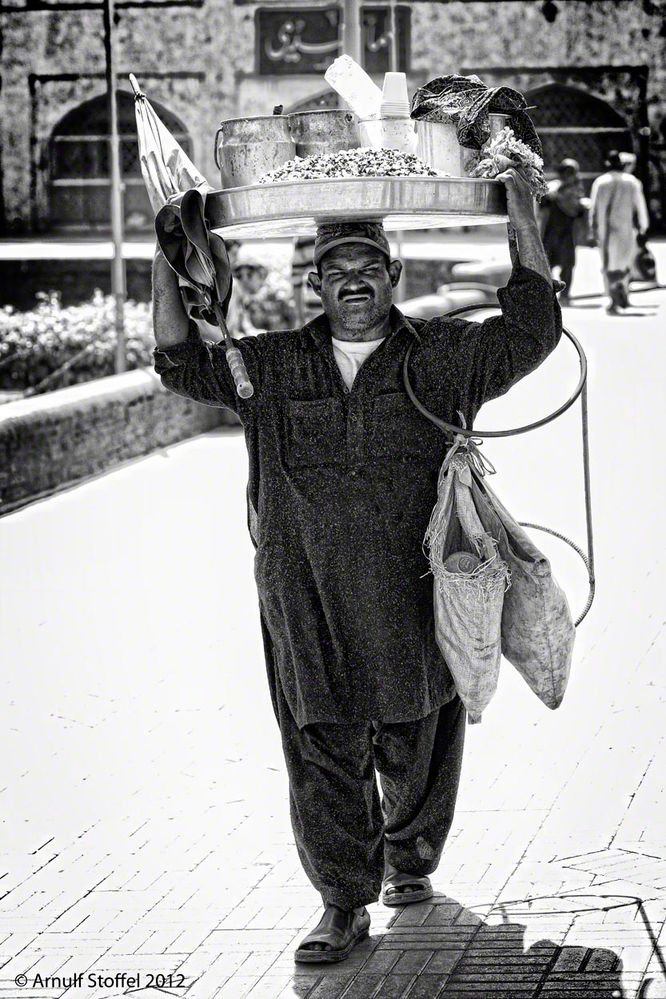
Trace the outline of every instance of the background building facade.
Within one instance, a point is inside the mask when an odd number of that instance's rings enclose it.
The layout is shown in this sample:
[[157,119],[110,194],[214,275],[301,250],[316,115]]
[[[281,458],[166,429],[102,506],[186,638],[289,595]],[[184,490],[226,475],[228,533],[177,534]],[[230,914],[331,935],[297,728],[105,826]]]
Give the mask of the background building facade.
[[[666,228],[666,59],[666,3],[650,0],[452,0],[446,3],[398,3],[396,14],[398,59],[413,89],[431,78],[453,72],[476,73],[489,85],[507,84],[527,93],[542,138],[549,172],[564,155],[578,158],[588,182],[600,172],[608,148],[632,149],[638,156],[637,174],[645,182],[654,228]],[[122,93],[119,106],[126,231],[146,232],[153,221],[138,170],[133,107],[127,75],[133,72],[168,125],[215,187],[219,183],[213,152],[216,129],[222,118],[267,113],[280,103],[287,110],[337,102],[322,78],[325,67],[341,52],[342,14],[340,6],[323,0],[297,5],[284,0],[145,0],[140,6],[118,3],[117,24],[118,78]],[[108,119],[105,98],[102,14],[69,0],[3,0],[3,45],[0,98],[0,227],[5,235],[42,232],[102,231],[108,224]],[[379,75],[389,66],[388,3],[367,3],[361,8],[366,67]]]

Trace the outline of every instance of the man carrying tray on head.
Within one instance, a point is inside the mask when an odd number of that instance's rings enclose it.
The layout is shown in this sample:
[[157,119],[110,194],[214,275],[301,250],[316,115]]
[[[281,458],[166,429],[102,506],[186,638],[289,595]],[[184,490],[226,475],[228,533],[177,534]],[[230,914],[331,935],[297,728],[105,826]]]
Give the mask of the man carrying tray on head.
[[[341,961],[368,932],[370,920],[365,906],[381,897],[387,905],[402,905],[432,896],[429,876],[436,868],[452,821],[460,773],[465,723],[464,711],[435,640],[432,587],[422,543],[437,494],[437,477],[448,440],[413,407],[403,386],[402,363],[411,344],[410,379],[423,405],[446,421],[471,427],[481,404],[500,395],[544,360],[561,337],[561,318],[527,183],[514,168],[499,176],[507,190],[513,270],[508,286],[498,292],[503,315],[477,323],[457,319],[407,320],[391,302],[402,264],[392,259],[382,225],[364,222],[319,227],[309,282],[321,299],[324,313],[301,328],[238,341],[255,393],[246,400],[237,397],[222,346],[203,342],[182,308],[175,276],[158,252],[154,267],[155,367],[167,389],[204,403],[234,409],[243,423],[249,455],[248,512],[270,691],[281,734],[289,778],[292,825],[301,863],[324,902],[324,916],[295,952],[297,961]],[[381,801],[374,781],[377,770],[382,785]]]

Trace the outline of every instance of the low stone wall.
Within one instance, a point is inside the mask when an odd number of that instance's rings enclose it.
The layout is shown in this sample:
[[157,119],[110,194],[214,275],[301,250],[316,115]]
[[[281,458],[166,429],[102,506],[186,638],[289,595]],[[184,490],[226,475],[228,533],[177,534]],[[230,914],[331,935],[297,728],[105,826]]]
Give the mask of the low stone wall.
[[235,415],[226,410],[201,405],[166,391],[153,371],[141,369],[71,387],[33,398],[10,402],[0,407],[0,514],[103,471],[121,462],[225,424],[239,425]]
[[[109,259],[91,259],[52,258],[46,259],[0,260],[0,305],[11,305],[20,310],[31,310],[37,305],[37,293],[54,290],[59,292],[63,306],[79,304],[91,298],[95,290],[99,289],[106,295],[111,294],[111,269]],[[151,299],[151,259],[131,258],[125,261],[127,296],[130,300],[146,302]]]

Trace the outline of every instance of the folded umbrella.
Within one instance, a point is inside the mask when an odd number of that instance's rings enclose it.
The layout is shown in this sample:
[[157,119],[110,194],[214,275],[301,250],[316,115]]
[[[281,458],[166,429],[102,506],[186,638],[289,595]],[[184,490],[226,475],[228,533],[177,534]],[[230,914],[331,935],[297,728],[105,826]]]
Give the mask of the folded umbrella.
[[212,189],[161,121],[141,90],[134,76],[129,76],[134,91],[140,162],[144,181],[152,207],[156,213],[155,226],[158,243],[168,262],[178,276],[182,299],[188,315],[219,326],[223,334],[227,361],[239,396],[246,399],[253,394],[253,387],[248,378],[241,353],[230,334],[225,321],[232,289],[231,268],[224,239],[210,230],[206,217],[206,197]]
[[231,268],[224,240],[208,228],[205,216],[206,193],[199,188],[192,188],[162,207],[156,216],[155,225],[158,242],[167,261],[178,276],[184,305],[191,318],[204,320],[220,327],[224,335],[226,358],[239,396],[246,399],[253,394],[253,387],[248,378],[242,355],[228,331],[225,319],[232,291]]
[[131,73],[129,77],[134,93],[136,119],[141,170],[151,204],[156,214],[169,199],[182,193],[189,188],[198,187],[211,190],[206,178],[199,172],[179,144],[160,119],[145,95],[141,90],[135,76]]

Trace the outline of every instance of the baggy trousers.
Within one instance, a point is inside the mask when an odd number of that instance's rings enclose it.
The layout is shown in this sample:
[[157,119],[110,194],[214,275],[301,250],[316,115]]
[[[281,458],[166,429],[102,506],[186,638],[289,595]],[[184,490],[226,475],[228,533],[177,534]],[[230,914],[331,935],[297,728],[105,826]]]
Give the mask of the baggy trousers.
[[[348,909],[377,901],[386,863],[407,874],[429,875],[436,869],[452,822],[461,769],[465,726],[465,712],[459,697],[417,721],[383,724],[370,722],[349,724],[321,723],[297,727],[278,681],[273,692],[289,779],[291,820],[297,848],[304,870],[324,901]],[[376,772],[381,784],[381,800],[377,786]]]

